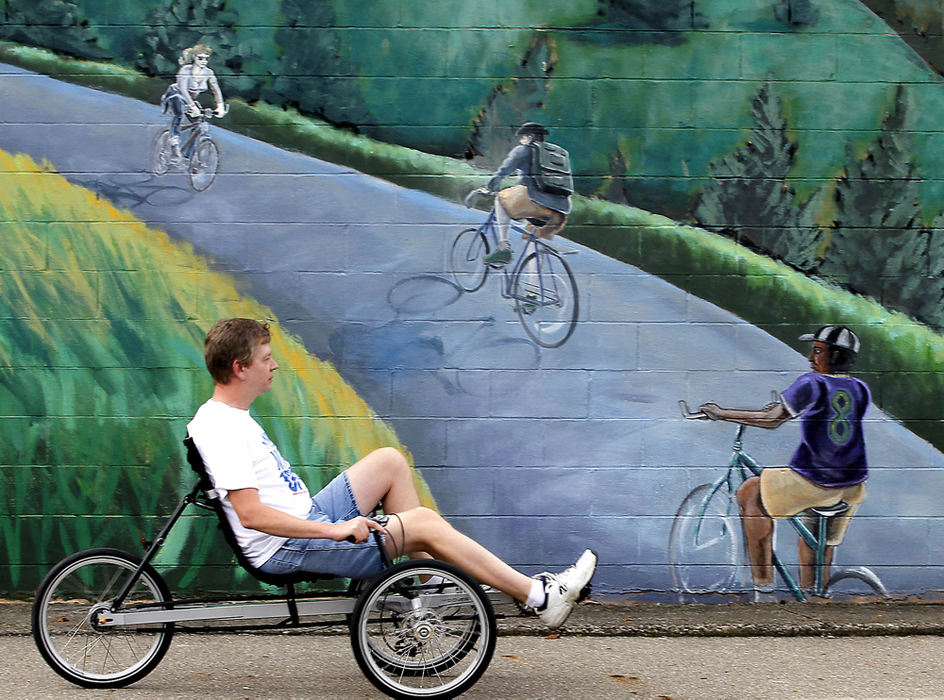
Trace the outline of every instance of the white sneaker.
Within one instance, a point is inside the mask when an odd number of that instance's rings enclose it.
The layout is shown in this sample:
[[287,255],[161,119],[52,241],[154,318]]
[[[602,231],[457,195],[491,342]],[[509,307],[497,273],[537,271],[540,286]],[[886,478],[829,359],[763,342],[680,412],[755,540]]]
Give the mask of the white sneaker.
[[779,600],[775,588],[772,586],[764,586],[754,585],[752,593],[752,602],[756,603],[779,602]]
[[535,577],[543,582],[546,599],[544,607],[536,610],[539,617],[549,628],[557,628],[565,622],[579,598],[583,590],[589,583],[594,573],[598,558],[596,552],[587,549],[583,553],[574,565],[557,574],[543,573]]

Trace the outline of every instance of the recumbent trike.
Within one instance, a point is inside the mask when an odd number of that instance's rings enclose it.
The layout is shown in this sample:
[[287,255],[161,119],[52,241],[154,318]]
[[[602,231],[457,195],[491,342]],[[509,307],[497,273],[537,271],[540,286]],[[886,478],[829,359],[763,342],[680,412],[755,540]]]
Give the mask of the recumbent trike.
[[[140,680],[158,665],[170,645],[177,623],[228,622],[226,629],[260,629],[329,626],[347,619],[354,655],[363,673],[380,691],[397,698],[447,698],[466,691],[483,675],[493,655],[496,637],[494,604],[515,602],[503,592],[485,590],[460,568],[438,560],[412,560],[393,565],[382,546],[379,550],[386,568],[373,580],[352,580],[345,592],[309,591],[297,595],[294,585],[332,578],[313,574],[270,575],[252,566],[240,550],[198,451],[189,437],[185,441],[189,463],[199,477],[196,486],[182,500],[142,558],[118,549],[95,548],[78,552],[57,563],[40,584],[32,609],[32,634],[43,658],[59,675],[80,686],[95,688],[121,687]],[[173,599],[166,584],[150,563],[189,504],[215,512],[221,529],[241,565],[261,582],[286,587],[282,596]]]

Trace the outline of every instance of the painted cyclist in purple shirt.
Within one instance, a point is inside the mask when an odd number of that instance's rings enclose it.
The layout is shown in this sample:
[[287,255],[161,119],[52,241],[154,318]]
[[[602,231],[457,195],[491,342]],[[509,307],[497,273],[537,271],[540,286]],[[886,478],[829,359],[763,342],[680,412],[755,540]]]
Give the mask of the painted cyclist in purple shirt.
[[[755,586],[760,590],[769,590],[773,583],[772,546],[774,519],[786,518],[810,508],[832,506],[843,500],[850,506],[847,511],[831,519],[827,534],[826,579],[835,546],[841,543],[850,519],[865,497],[865,484],[868,474],[862,419],[871,401],[870,389],[864,382],[848,374],[860,350],[860,341],[854,332],[843,326],[823,326],[814,333],[801,335],[800,340],[813,342],[808,358],[813,371],[800,377],[775,401],[758,410],[725,409],[713,403],[704,404],[699,409],[710,418],[772,429],[793,418],[800,417],[802,438],[787,468],[768,468],[744,482],[737,492]],[[802,587],[814,586],[815,552],[801,539],[798,548]]]

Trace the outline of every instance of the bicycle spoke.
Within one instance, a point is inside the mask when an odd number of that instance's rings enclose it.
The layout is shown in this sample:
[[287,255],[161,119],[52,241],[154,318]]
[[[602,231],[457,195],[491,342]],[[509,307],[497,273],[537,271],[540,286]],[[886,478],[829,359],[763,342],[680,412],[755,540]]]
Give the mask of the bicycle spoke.
[[685,498],[674,519],[670,536],[669,556],[675,588],[680,592],[691,593],[706,591],[731,591],[738,575],[740,537],[731,510],[732,496],[727,490],[719,490],[716,485],[705,484],[696,488]]
[[576,326],[579,302],[576,284],[567,264],[556,253],[542,248],[538,252],[529,254],[515,271],[511,294],[516,301],[516,309],[519,319],[530,337],[540,345],[551,348],[560,346],[570,337]]
[[[171,624],[157,625],[155,629],[133,628],[96,628],[93,613],[108,605],[125,580],[137,571],[140,560],[118,550],[94,549],[79,553],[68,558],[55,567],[41,585],[34,602],[34,638],[43,657],[58,673],[73,682],[86,687],[115,687],[129,684],[146,674],[160,661],[169,644],[173,629]],[[128,601],[147,602],[165,600],[170,597],[155,571],[144,568],[128,595]]]

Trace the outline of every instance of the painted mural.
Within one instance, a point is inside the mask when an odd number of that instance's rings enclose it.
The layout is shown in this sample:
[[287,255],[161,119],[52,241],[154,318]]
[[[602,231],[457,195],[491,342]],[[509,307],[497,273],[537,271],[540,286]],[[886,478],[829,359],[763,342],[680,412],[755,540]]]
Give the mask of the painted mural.
[[[53,562],[88,545],[128,547],[151,537],[192,480],[181,445],[186,423],[211,390],[202,363],[202,336],[218,317],[240,315],[271,320],[283,377],[255,415],[313,487],[376,446],[393,445],[408,453],[426,502],[524,572],[566,565],[588,545],[600,553],[594,595],[619,599],[712,601],[842,595],[941,596],[944,422],[940,405],[944,351],[944,130],[944,13],[936,0],[575,0],[566,3],[151,0],[117,5],[106,0],[1,0],[0,5],[0,227],[6,243],[0,256],[0,423],[2,427],[0,593],[28,597]],[[251,585],[217,545],[215,528],[195,515],[159,562],[171,585],[187,590]],[[814,451],[823,471],[869,465],[847,480],[804,471],[796,446]],[[793,493],[796,503],[768,516],[775,493]],[[754,473],[770,466],[767,487]]]

